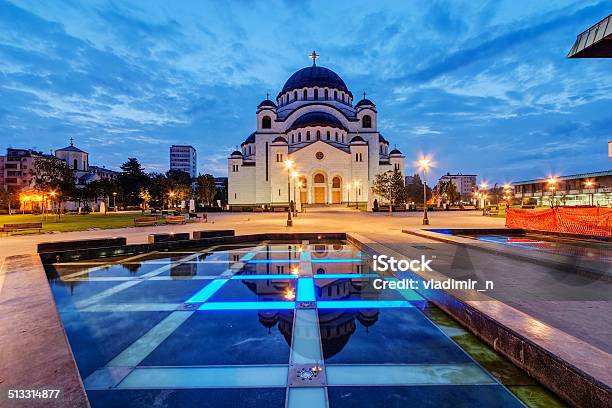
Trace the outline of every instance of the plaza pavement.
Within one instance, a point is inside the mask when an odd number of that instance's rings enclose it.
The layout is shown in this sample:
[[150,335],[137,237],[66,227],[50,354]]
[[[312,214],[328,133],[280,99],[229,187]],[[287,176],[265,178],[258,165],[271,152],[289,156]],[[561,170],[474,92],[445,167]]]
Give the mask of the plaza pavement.
[[[385,213],[367,213],[345,208],[309,208],[305,214],[299,214],[291,228],[286,227],[286,213],[209,213],[209,222],[167,226],[128,228],[7,237],[0,238],[0,253],[1,257],[36,252],[36,243],[43,242],[119,236],[127,238],[128,244],[147,242],[147,235],[151,233],[178,232],[213,229],[235,229],[237,235],[268,232],[338,232],[357,233],[400,253],[413,256],[416,249],[436,257],[435,269],[448,276],[463,279],[494,280],[495,290],[486,294],[530,315],[541,321],[576,337],[608,353],[612,353],[612,283],[562,271],[552,266],[536,265],[525,261],[455,246],[403,233],[403,229],[421,228],[422,213],[394,213],[391,217]],[[430,212],[431,228],[503,228],[505,220],[501,218],[483,217],[479,211],[465,212]]]

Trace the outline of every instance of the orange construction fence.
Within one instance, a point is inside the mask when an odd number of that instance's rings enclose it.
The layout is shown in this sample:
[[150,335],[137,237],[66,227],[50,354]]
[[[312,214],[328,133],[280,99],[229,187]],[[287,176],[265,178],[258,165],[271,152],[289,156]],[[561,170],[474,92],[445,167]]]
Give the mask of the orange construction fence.
[[536,230],[569,233],[596,236],[612,237],[612,208],[599,208],[597,207],[589,208],[555,207],[557,208],[539,209],[508,209],[506,215],[506,226],[509,228],[516,228]]

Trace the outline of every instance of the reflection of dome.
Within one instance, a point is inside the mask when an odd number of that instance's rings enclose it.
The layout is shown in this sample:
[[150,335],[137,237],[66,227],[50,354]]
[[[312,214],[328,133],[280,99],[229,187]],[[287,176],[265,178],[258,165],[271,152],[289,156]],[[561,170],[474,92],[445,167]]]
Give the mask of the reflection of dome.
[[301,116],[293,122],[288,131],[300,128],[312,126],[327,126],[335,128],[347,130],[341,122],[334,116],[328,113],[324,112],[310,112]]
[[360,311],[357,318],[360,323],[366,328],[366,333],[369,332],[369,327],[373,325],[378,321],[378,317],[380,313],[377,309],[365,309]]
[[323,353],[323,358],[328,358],[336,354],[342,350],[347,343],[350,337],[354,332],[356,328],[355,321],[355,316],[356,312],[353,310],[344,310],[342,311],[319,311],[319,317],[320,329]]
[[275,326],[277,324],[278,320],[278,312],[260,311],[258,314],[260,323],[265,327],[268,328],[268,333],[272,332],[271,331],[271,328]]
[[325,87],[340,90],[350,94],[344,82],[336,73],[329,69],[321,66],[311,66],[299,70],[292,75],[286,82],[282,89],[281,94],[297,89],[317,86],[323,88]]

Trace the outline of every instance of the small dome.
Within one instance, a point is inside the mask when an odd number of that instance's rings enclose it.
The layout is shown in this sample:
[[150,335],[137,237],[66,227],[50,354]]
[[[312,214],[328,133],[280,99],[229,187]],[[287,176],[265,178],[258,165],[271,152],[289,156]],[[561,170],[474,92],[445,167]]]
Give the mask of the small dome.
[[292,130],[304,127],[313,126],[328,126],[336,128],[341,129],[347,130],[341,122],[334,116],[328,113],[324,112],[310,112],[303,115],[296,119],[288,130]]
[[272,101],[268,99],[266,99],[259,103],[258,108],[268,107],[276,109],[277,107],[277,105]]
[[362,106],[371,106],[375,107],[376,106],[371,100],[367,99],[361,99],[355,106],[356,108]]
[[238,156],[242,157],[243,156],[241,152],[237,150],[233,152],[232,152],[230,156]]
[[336,73],[329,69],[321,66],[311,66],[299,70],[292,75],[286,82],[282,89],[281,94],[297,89],[316,86],[337,89],[348,93],[352,96],[343,80]]
[[278,136],[271,142],[274,143],[282,143],[286,144],[288,143],[286,139],[283,137],[282,136]]
[[401,151],[400,151],[397,149],[393,149],[390,153],[390,155],[402,155]]
[[350,143],[365,142],[365,140],[360,136],[357,136],[353,137],[350,141]]

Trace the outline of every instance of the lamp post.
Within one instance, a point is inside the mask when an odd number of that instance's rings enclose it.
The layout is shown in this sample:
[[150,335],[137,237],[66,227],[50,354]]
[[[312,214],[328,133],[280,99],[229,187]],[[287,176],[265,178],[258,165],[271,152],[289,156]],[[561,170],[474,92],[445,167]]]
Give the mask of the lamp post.
[[424,208],[422,224],[425,225],[429,225],[429,222],[427,208],[427,182],[426,177],[427,171],[431,163],[429,159],[424,158],[419,161],[419,167],[423,173],[423,192],[424,196],[423,200]]
[[348,183],[347,186],[347,207],[350,208],[350,195],[351,183]]
[[298,184],[298,178],[299,174],[296,170],[291,173],[293,180],[293,193],[294,201],[293,216],[297,218],[297,201],[296,188],[296,184]]
[[287,221],[287,227],[291,227],[293,224],[292,218],[291,203],[291,195],[290,197],[291,189],[291,171],[293,167],[293,161],[288,159],[284,161],[284,164],[287,170],[288,180],[288,198]]
[[168,195],[169,196],[168,205],[168,209],[169,209],[174,207],[173,201],[173,197],[175,196],[175,193],[171,191]]
[[554,206],[554,200],[555,196],[557,179],[553,177],[551,177],[548,179],[549,189],[550,190],[552,195],[551,198],[551,208],[555,207]]
[[114,192],[112,193],[113,197],[113,211],[116,212],[117,212],[116,201],[117,192]]
[[[591,180],[588,180],[584,182],[584,186],[588,189],[592,189],[594,190],[595,186],[595,182]],[[589,194],[589,204],[592,206],[594,206],[594,191],[592,191]]]
[[357,210],[358,208],[358,193],[359,181],[354,181],[353,185],[355,190],[355,206]]
[[486,192],[488,187],[488,185],[486,182],[482,182],[479,186],[481,191],[480,194],[481,203],[482,209],[482,216],[486,215],[486,200],[487,196]]

